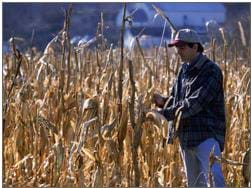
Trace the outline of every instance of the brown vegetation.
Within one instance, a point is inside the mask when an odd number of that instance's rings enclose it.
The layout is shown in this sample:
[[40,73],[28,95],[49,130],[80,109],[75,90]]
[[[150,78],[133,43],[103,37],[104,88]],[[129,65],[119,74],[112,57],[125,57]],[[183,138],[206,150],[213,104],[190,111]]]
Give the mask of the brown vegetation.
[[[141,49],[139,43],[136,49],[124,50],[125,58],[121,58],[121,49],[111,47],[107,49],[103,46],[94,50],[84,46],[80,49],[69,48],[67,30],[67,22],[63,31],[59,34],[62,41],[62,52],[57,52],[53,46],[55,41],[49,44],[42,55],[38,52],[32,55],[18,53],[13,39],[13,55],[4,54],[3,61],[3,97],[4,101],[3,128],[3,184],[19,187],[43,187],[48,186],[75,187],[106,187],[121,186],[126,187],[138,185],[145,187],[178,187],[185,186],[186,180],[177,139],[172,146],[166,144],[167,128],[167,121],[159,114],[147,112],[156,107],[152,104],[152,95],[155,91],[168,95],[181,63],[176,54],[167,48]],[[231,56],[231,48],[226,43],[222,46],[213,46],[205,52],[220,65],[224,73],[225,83],[227,118],[227,129],[225,149],[223,153],[223,158],[241,162],[249,146],[250,140],[250,67],[248,63],[250,56],[250,46],[235,50],[235,55]],[[242,174],[242,165],[239,166],[223,163],[223,169],[228,187],[245,186]],[[245,58],[241,57],[239,50],[244,50],[249,56]],[[122,78],[120,74],[121,69],[120,60],[123,64]],[[120,84],[122,84],[122,96],[119,92]]]

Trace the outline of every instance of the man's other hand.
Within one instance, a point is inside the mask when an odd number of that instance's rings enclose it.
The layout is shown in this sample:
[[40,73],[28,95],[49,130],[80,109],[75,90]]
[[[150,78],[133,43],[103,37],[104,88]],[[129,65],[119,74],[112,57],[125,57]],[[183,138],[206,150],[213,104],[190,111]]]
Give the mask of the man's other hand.
[[153,101],[156,105],[157,106],[161,108],[163,108],[165,104],[166,100],[167,99],[158,93],[154,93],[153,96]]

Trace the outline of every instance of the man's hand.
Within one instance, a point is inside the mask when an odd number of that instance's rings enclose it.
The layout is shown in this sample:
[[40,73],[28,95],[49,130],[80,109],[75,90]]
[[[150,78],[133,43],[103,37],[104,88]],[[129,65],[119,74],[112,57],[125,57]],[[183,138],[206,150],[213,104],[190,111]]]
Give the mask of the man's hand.
[[153,96],[153,101],[158,107],[163,108],[165,104],[166,100],[167,99],[158,93],[154,93]]

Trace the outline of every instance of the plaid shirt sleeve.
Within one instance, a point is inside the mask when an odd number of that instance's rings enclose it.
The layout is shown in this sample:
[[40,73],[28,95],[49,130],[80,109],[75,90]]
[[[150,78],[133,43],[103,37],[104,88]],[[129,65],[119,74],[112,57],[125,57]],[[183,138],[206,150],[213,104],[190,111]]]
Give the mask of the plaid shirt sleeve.
[[193,86],[193,88],[197,88],[191,94],[188,98],[186,98],[182,101],[181,101],[174,106],[171,106],[163,110],[162,111],[163,115],[167,118],[168,121],[174,120],[176,111],[177,109],[181,109],[182,114],[181,118],[187,118],[194,115],[198,113],[213,100],[216,96],[222,84],[222,75],[220,70],[215,66],[210,66],[203,75],[199,78],[197,79],[203,79],[203,83],[202,84],[197,86],[197,85]]
[[174,97],[175,85],[174,85],[171,91],[171,93],[169,97],[167,99],[165,103],[164,108],[167,108],[172,106],[173,105]]

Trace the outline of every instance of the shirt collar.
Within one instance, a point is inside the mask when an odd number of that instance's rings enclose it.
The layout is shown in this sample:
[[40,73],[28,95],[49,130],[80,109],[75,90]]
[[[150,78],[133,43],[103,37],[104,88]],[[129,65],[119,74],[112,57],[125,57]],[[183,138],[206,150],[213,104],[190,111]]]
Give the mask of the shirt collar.
[[196,63],[199,59],[202,54],[198,52],[195,57],[189,64],[190,67],[191,65],[191,67],[196,64]]
[[189,65],[188,70],[189,68],[189,71],[195,68],[200,69],[206,60],[208,59],[206,55],[204,55],[201,53],[199,53]]

